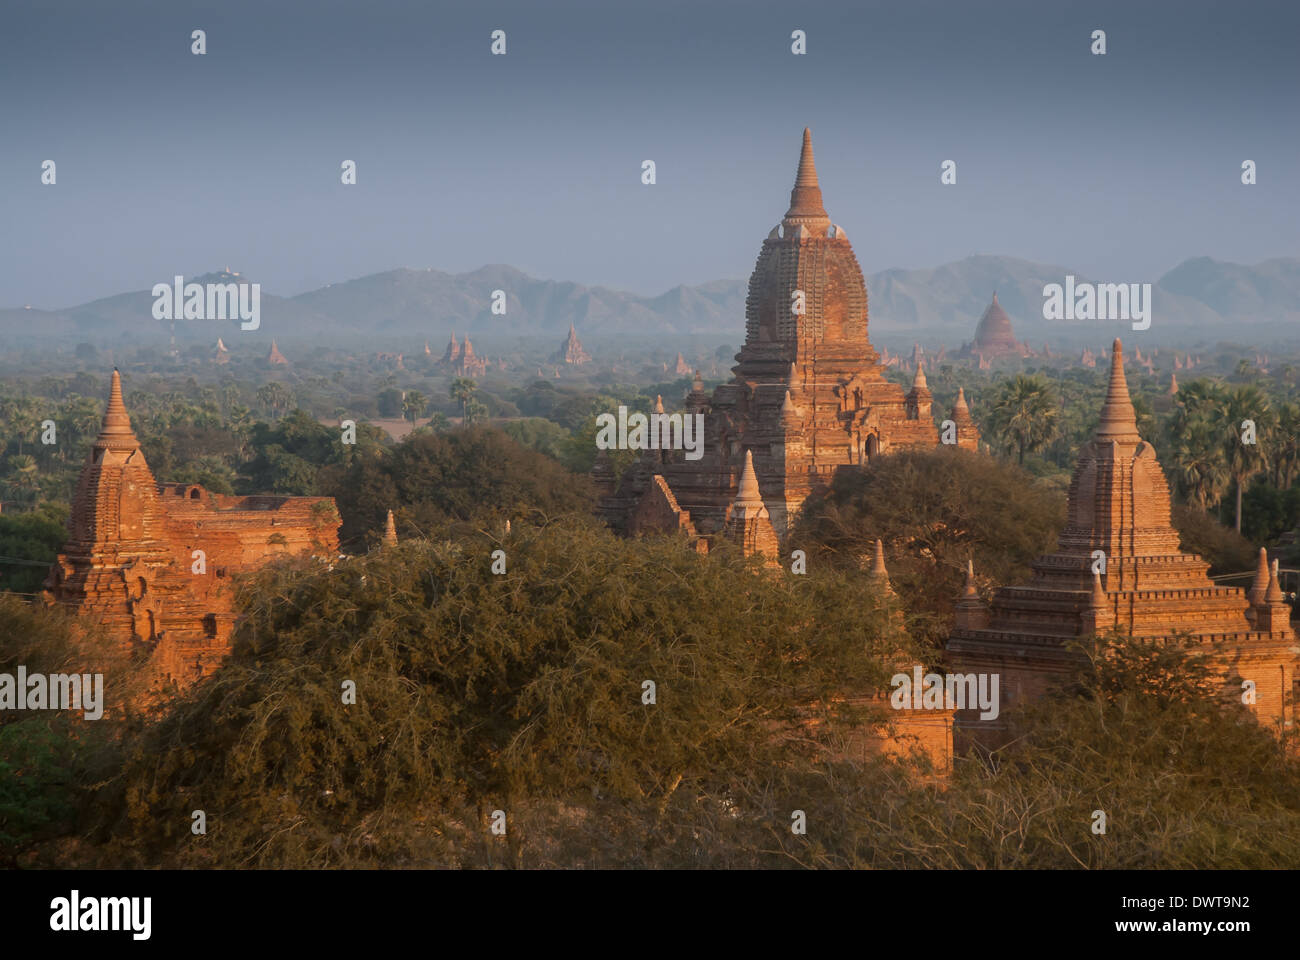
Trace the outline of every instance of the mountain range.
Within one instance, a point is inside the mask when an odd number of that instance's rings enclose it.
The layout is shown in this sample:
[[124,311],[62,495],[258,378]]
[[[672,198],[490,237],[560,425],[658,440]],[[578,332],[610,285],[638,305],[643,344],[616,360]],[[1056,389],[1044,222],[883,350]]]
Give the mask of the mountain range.
[[[397,269],[331,285],[288,298],[261,292],[261,328],[254,333],[240,332],[237,321],[176,320],[176,337],[183,340],[250,337],[386,337],[416,335],[438,343],[453,331],[480,336],[531,334],[562,336],[572,322],[582,336],[650,338],[669,334],[742,338],[747,279],[721,280],[694,286],[679,286],[653,297],[572,282],[537,279],[507,265],[488,265],[469,273],[452,274],[436,270]],[[1043,287],[1073,274],[1078,282],[1142,282],[1142,277],[1091,277],[1066,268],[1002,256],[978,255],[931,269],[890,269],[868,276],[870,330],[900,334],[923,330],[956,343],[969,338],[995,290],[1019,337],[1033,342],[1069,333],[1098,321],[1049,321],[1042,319]],[[1292,323],[1300,320],[1300,258],[1273,259],[1251,266],[1200,258],[1184,261],[1153,284],[1153,327],[1209,329],[1227,325]],[[55,311],[26,307],[0,309],[0,327],[9,337],[150,340],[170,335],[169,322],[153,318],[151,292],[142,289]],[[197,283],[250,281],[249,277],[224,271],[185,279]],[[490,310],[494,290],[505,291],[505,315]]]

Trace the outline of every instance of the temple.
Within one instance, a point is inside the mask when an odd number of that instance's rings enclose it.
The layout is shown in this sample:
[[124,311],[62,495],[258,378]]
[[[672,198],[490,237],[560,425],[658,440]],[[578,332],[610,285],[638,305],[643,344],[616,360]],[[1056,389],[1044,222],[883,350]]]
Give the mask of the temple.
[[156,483],[135,435],[123,401],[119,373],[114,370],[106,415],[79,479],[72,506],[69,537],[44,583],[46,603],[58,603],[103,625],[109,637],[130,649],[145,651],[160,678],[182,686],[210,672],[228,652],[236,615],[231,578],[279,556],[302,554],[337,557],[339,517],[332,497],[230,496],[211,493],[198,484]]
[[440,369],[457,376],[470,377],[483,375],[486,371],[487,362],[485,358],[477,356],[467,334],[463,343],[459,344],[453,331],[448,345],[440,362]]
[[[603,494],[599,511],[617,531],[633,534],[646,531],[652,518],[662,519],[661,529],[685,529],[704,541],[723,535],[742,541],[747,551],[772,549],[788,533],[794,516],[811,492],[828,485],[836,469],[861,466],[891,451],[931,447],[940,443],[923,372],[909,391],[886,379],[883,364],[868,338],[868,300],[864,278],[844,229],[832,222],[823,205],[809,131],[805,132],[789,209],[762,244],[749,285],[746,309],[746,338],[731,380],[707,394],[698,375],[684,402],[683,416],[704,415],[703,457],[688,461],[681,450],[647,450],[617,484],[607,457],[598,456],[593,474]],[[669,502],[681,515],[669,518]]]
[[[1188,636],[1190,647],[1205,652],[1228,690],[1240,698],[1245,680],[1254,682],[1256,716],[1274,726],[1292,725],[1300,651],[1276,577],[1262,557],[1251,594],[1212,583],[1205,560],[1183,551],[1171,520],[1168,484],[1151,445],[1140,438],[1124,372],[1122,346],[1118,339],[1113,343],[1108,391],[1093,440],[1082,448],[1069,490],[1067,520],[1056,552],[1037,559],[1028,584],[999,588],[987,606],[980,598],[970,570],[947,647],[950,662],[958,672],[999,673],[1004,707],[1043,693],[1071,664],[1070,640],[1114,631],[1157,644]],[[960,718],[959,727],[979,739],[987,724]]]
[[552,358],[554,361],[571,365],[582,365],[588,363],[592,359],[583,347],[577,336],[575,326],[571,323],[567,338]]
[[990,304],[978,323],[973,341],[964,345],[958,355],[958,359],[973,360],[985,367],[988,360],[1009,357],[1028,357],[1033,355],[1033,350],[1026,344],[1016,340],[1013,333],[1010,318],[999,302],[995,290]]

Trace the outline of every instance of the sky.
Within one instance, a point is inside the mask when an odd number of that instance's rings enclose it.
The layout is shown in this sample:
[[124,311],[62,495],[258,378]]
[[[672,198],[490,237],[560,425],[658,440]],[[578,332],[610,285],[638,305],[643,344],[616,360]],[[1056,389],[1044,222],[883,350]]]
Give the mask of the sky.
[[[826,208],[851,239],[864,271],[935,266],[981,252],[1061,265],[1100,280],[1153,282],[1185,258],[1203,256],[1244,263],[1300,254],[1300,2],[1113,2],[769,2],[765,0],[540,0],[444,3],[416,0],[215,2],[4,0],[0,20],[0,306],[60,307],[230,266],[282,296],[401,266],[461,272],[506,262],[536,276],[656,294],[675,286],[749,275],[763,238],[787,209],[803,128],[810,126]],[[1090,54],[1092,30],[1106,30],[1107,54]],[[1258,184],[1241,185],[1241,162],[1256,162]],[[940,184],[942,161],[956,161],[957,184]],[[506,31],[506,55],[489,53],[494,29]],[[357,184],[340,183],[342,161],[357,162]],[[206,31],[206,55],[191,54],[192,30]],[[794,29],[806,31],[807,54],[791,54]],[[53,159],[58,182],[41,185],[42,161]],[[656,184],[641,184],[643,160],[656,162]]]

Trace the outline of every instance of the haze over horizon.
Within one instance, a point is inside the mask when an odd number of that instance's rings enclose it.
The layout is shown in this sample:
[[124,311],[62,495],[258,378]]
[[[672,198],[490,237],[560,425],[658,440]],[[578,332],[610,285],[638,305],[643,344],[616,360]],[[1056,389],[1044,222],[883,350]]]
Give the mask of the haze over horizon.
[[[24,93],[0,100],[0,208],[11,227],[0,250],[0,306],[60,308],[229,265],[285,297],[401,266],[458,273],[499,262],[533,275],[656,296],[674,287],[749,275],[762,239],[786,210],[803,126],[811,126],[827,210],[848,233],[864,271],[935,267],[979,252],[1061,264],[1109,281],[1152,281],[1190,257],[1247,264],[1300,255],[1296,38],[1300,12],[1293,4],[1254,2],[1223,9],[1208,2],[1139,7],[1109,2],[1053,8],[1012,0],[991,10],[944,4],[715,5],[500,4],[471,9],[389,0],[364,7],[327,0],[307,14],[237,1],[177,10],[141,0],[105,7],[80,3],[54,11],[30,0],[16,0],[0,17],[0,89]],[[508,55],[489,55],[490,32],[507,31]],[[357,186],[339,184],[340,162],[358,162]],[[1106,29],[1108,54],[1089,54],[1089,34]],[[940,162],[958,163],[957,185],[939,185]],[[807,31],[808,55],[791,55],[790,32]],[[207,31],[207,54],[190,54],[190,31]],[[40,185],[41,162],[57,162],[58,185]],[[1256,186],[1239,182],[1245,158],[1259,166]],[[639,182],[644,159],[656,161],[657,184]]]

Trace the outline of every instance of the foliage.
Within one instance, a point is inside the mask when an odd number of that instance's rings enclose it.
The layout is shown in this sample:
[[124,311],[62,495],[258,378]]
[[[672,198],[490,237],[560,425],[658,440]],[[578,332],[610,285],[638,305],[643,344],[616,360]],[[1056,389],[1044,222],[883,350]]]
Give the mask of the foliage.
[[[774,577],[736,556],[700,558],[674,540],[625,542],[584,521],[518,529],[503,541],[477,535],[414,541],[325,569],[274,567],[246,588],[244,620],[231,659],[158,725],[128,747],[125,768],[97,801],[111,814],[104,837],[120,856],[160,857],[178,864],[321,866],[360,862],[466,864],[485,859],[480,817],[494,809],[506,810],[516,858],[528,810],[614,803],[644,823],[646,848],[621,845],[620,855],[658,861],[662,823],[670,849],[690,824],[717,819],[724,803],[757,803],[773,785],[820,767],[830,732],[863,719],[860,711],[837,698],[887,686],[887,662],[907,644],[870,582],[860,576]],[[194,844],[188,814],[198,804],[208,813],[209,836]],[[492,574],[490,551],[506,550],[507,574]],[[356,683],[356,705],[344,704],[341,690],[348,679]],[[373,823],[420,825],[374,836]],[[656,704],[642,703],[646,678],[657,684]]]
[[552,516],[572,512],[590,512],[595,495],[589,478],[572,475],[546,456],[522,447],[499,430],[475,427],[440,433],[414,433],[392,449],[361,451],[346,468],[340,465],[323,472],[321,491],[336,498],[343,520],[342,537],[345,543],[361,544],[366,536],[382,530],[387,509],[395,509],[401,527],[422,534],[448,519],[477,522],[498,528],[506,520],[535,515]]
[[808,551],[810,565],[825,561],[843,569],[854,569],[872,556],[874,540],[883,539],[891,580],[916,621],[915,628],[937,645],[946,634],[954,600],[960,595],[967,559],[973,559],[980,582],[1015,583],[1029,577],[1031,561],[1053,548],[1064,519],[1064,498],[1056,487],[1035,483],[1022,469],[981,454],[950,447],[924,451],[902,452],[874,460],[865,471],[839,474],[828,491],[806,501],[791,543]]
[[1021,375],[1005,382],[995,395],[985,421],[985,428],[989,436],[996,439],[1007,449],[1016,453],[1018,463],[1023,466],[1026,453],[1032,453],[1044,448],[1056,433],[1058,409],[1047,382],[1042,377]]
[[67,537],[67,508],[57,504],[43,504],[36,511],[24,514],[0,515],[0,557],[10,560],[26,560],[32,563],[24,564],[0,561],[0,590],[22,593],[37,592],[48,571],[48,567],[34,564],[48,564],[55,560],[60,547]]

